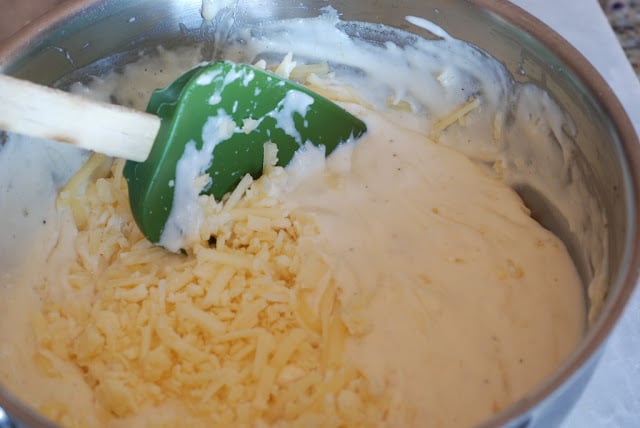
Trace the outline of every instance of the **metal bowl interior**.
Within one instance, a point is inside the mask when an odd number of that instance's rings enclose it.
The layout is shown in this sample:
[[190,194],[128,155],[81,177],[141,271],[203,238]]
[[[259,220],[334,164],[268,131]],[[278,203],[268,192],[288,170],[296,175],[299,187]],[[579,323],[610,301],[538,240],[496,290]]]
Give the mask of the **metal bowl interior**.
[[[535,390],[488,421],[482,426],[552,426],[560,421],[578,395],[596,363],[601,347],[618,319],[637,281],[640,264],[638,225],[640,155],[637,136],[623,109],[606,83],[578,52],[548,27],[517,7],[505,1],[477,0],[470,1],[432,0],[427,2],[416,0],[373,2],[340,0],[331,2],[344,21],[378,22],[427,37],[432,35],[406,21],[408,14],[431,20],[454,36],[477,45],[502,62],[516,81],[535,83],[547,91],[571,116],[578,130],[575,142],[589,180],[589,189],[595,197],[605,218],[605,233],[606,260],[594,261],[595,256],[582,248],[574,230],[570,230],[550,202],[526,187],[518,189],[524,200],[538,215],[537,219],[563,239],[573,257],[585,283],[592,279],[595,261],[608,265],[607,296],[603,308],[591,324],[581,344],[562,366]],[[202,43],[215,55],[212,24],[202,22],[200,0],[111,0],[69,1],[17,34],[0,52],[0,71],[37,82],[62,86],[95,73],[119,67],[135,58],[141,50],[151,49],[160,44],[169,47]],[[236,25],[252,25],[268,20],[317,16],[327,2],[319,0],[294,1],[240,0],[232,7]],[[0,389],[0,404],[10,414],[29,425],[48,426],[46,421],[11,397],[10,392]]]

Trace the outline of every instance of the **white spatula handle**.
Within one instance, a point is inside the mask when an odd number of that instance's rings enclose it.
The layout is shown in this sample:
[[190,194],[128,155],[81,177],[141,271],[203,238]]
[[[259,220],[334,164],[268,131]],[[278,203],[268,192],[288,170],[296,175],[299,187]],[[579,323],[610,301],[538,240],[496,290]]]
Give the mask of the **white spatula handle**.
[[110,104],[93,101],[62,91],[0,74],[0,129],[21,134],[64,142],[111,156],[143,162],[148,156],[160,126],[160,120],[157,116]]

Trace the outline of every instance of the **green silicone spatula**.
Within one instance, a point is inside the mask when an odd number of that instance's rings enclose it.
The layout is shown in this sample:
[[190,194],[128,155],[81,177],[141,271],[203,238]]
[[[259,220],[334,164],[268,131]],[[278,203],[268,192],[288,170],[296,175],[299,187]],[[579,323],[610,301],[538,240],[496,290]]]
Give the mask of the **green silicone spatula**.
[[[70,143],[112,156],[128,159],[124,171],[129,187],[129,197],[133,216],[144,235],[153,243],[159,242],[174,201],[176,170],[182,158],[185,168],[197,168],[211,176],[211,185],[204,190],[219,200],[236,186],[246,173],[258,178],[262,172],[264,143],[271,142],[278,146],[278,165],[286,166],[300,147],[307,143],[324,147],[327,155],[341,143],[360,136],[367,130],[365,124],[339,106],[302,86],[266,71],[247,65],[224,62],[214,62],[199,66],[185,73],[165,89],[155,91],[148,104],[146,113],[84,99],[67,93],[6,76],[0,75],[0,129]],[[199,162],[189,163],[186,151]]]

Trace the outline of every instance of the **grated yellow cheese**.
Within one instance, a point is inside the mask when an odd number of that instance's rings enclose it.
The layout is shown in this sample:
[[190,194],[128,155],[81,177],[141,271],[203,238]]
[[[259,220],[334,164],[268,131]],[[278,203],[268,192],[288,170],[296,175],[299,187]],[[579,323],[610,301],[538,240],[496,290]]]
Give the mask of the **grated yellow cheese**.
[[[164,409],[178,404],[182,412],[174,416],[181,426],[374,426],[383,425],[387,403],[383,391],[374,391],[366,379],[342,358],[345,341],[366,331],[353,308],[345,312],[330,270],[331,262],[314,246],[300,244],[318,234],[313,218],[287,211],[271,187],[287,177],[283,169],[274,166],[277,156],[271,151],[267,157],[272,160],[259,180],[244,179],[240,188],[221,203],[202,197],[201,204],[208,213],[201,241],[182,255],[170,253],[147,242],[138,230],[130,213],[121,161],[114,161],[110,175],[91,180],[107,160],[92,158],[60,199],[60,210],[70,209],[76,221],[75,259],[68,271],[69,295],[43,292],[43,312],[34,315],[33,325],[37,344],[34,360],[44,377],[59,377],[63,364],[79,370],[90,387],[103,424],[126,420],[147,409]],[[40,410],[63,426],[83,426],[83,416],[75,414],[72,403],[46,403]],[[207,240],[213,234],[217,239],[212,247]]]
[[474,110],[481,106],[480,100],[477,96],[472,98],[454,108],[454,109],[443,117],[438,119],[432,124],[431,131],[431,136],[436,141],[439,134],[457,122],[461,121]]

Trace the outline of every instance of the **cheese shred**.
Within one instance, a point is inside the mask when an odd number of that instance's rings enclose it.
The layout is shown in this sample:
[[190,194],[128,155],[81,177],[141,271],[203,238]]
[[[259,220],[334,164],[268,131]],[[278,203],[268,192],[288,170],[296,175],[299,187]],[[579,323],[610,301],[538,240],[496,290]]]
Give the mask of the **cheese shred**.
[[[346,313],[326,258],[314,245],[302,245],[318,235],[314,219],[287,210],[271,189],[286,178],[286,171],[269,164],[260,180],[244,180],[242,189],[226,199],[227,205],[201,198],[209,220],[202,241],[178,255],[149,244],[138,229],[130,213],[122,161],[114,161],[109,175],[95,179],[94,172],[107,160],[93,157],[62,195],[58,209],[71,213],[76,222],[75,255],[66,275],[68,293],[43,293],[43,309],[33,317],[37,343],[34,361],[44,376],[58,378],[62,365],[79,371],[92,392],[102,424],[131,421],[140,413],[177,405],[175,422],[181,426],[379,426],[384,420],[389,400],[342,357],[347,339],[363,333],[353,326],[356,315]],[[45,403],[40,410],[63,426],[83,426],[89,424],[66,403]],[[213,246],[207,237],[216,235]]]

